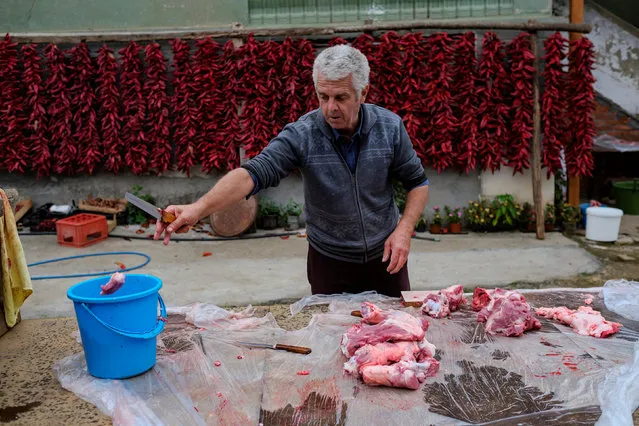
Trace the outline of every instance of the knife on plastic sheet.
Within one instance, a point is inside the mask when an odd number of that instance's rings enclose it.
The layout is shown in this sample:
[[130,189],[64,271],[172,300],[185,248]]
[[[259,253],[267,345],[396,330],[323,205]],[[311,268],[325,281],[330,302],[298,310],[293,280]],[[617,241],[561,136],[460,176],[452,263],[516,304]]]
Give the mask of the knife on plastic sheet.
[[282,350],[295,353],[304,354],[306,355],[312,352],[310,348],[298,346],[291,345],[277,344],[273,345],[260,343],[242,342],[237,342],[240,344],[246,346],[252,347],[269,349],[278,350]]
[[164,223],[171,223],[176,220],[176,216],[171,213],[157,207],[151,204],[128,192],[125,194],[125,198],[134,205],[147,213],[158,220]]

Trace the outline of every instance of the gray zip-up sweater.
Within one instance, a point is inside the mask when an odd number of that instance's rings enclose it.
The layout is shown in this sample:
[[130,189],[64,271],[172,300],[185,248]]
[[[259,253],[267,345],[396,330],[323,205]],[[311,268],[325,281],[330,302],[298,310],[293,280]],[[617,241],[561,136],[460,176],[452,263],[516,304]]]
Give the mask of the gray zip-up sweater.
[[400,215],[393,196],[392,178],[398,178],[406,188],[412,188],[424,182],[426,178],[422,165],[414,150],[401,118],[389,110],[370,104],[363,104],[361,108],[362,114],[361,140],[355,169],[352,173],[338,147],[333,130],[324,119],[322,112],[318,109],[304,115],[298,121],[286,125],[280,134],[272,140],[262,152],[242,166],[252,173],[258,180],[260,189],[278,186],[280,181],[295,169],[300,169],[303,178],[305,202],[304,207],[307,226],[307,237],[310,244],[322,254],[341,260],[362,263],[381,257],[385,241],[397,225]]

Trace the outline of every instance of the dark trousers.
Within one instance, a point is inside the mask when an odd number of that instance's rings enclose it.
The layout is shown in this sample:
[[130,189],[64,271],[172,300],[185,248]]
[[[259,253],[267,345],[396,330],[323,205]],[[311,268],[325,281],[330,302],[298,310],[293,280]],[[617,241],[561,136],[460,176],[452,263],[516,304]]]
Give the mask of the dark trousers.
[[311,286],[312,294],[322,294],[357,293],[372,291],[392,297],[401,297],[401,291],[410,291],[410,285],[407,264],[403,266],[401,270],[395,274],[391,274],[385,269],[389,266],[390,259],[386,262],[382,262],[380,258],[363,264],[341,261],[322,254],[309,245],[307,264],[307,277]]

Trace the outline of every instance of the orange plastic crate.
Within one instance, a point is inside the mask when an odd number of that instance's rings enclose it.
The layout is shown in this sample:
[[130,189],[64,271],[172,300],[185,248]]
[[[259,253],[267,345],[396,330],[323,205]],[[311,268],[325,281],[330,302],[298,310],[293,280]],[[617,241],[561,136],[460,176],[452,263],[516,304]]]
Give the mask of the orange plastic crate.
[[108,237],[108,227],[106,217],[101,215],[88,214],[82,213],[63,219],[56,221],[56,227],[57,235],[59,244],[64,246],[79,247],[84,247],[102,241]]

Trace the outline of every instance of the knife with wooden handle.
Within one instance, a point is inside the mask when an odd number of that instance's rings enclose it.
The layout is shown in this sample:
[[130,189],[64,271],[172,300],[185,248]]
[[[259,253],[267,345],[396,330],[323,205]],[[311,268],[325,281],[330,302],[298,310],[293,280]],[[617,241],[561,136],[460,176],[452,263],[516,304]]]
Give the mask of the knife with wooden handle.
[[291,345],[279,344],[272,345],[260,343],[242,342],[237,342],[240,344],[246,346],[252,347],[269,349],[278,350],[283,350],[289,352],[307,355],[312,352],[310,348],[298,346]]

